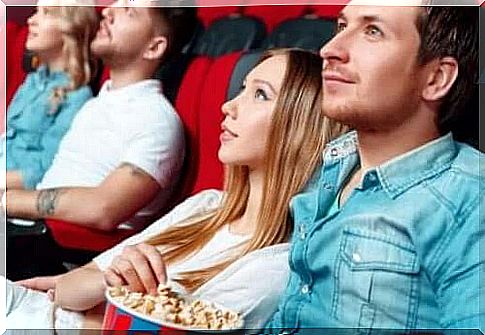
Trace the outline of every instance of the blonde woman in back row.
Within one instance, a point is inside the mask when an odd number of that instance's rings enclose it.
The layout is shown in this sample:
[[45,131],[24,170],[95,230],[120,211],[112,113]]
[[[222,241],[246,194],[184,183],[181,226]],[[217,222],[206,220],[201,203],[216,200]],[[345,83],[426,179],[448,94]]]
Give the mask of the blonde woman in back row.
[[34,53],[41,63],[35,72],[28,74],[24,82],[17,91],[8,108],[6,134],[0,156],[7,169],[6,185],[0,185],[4,189],[34,189],[50,166],[59,146],[61,140],[69,128],[74,117],[86,101],[93,97],[89,85],[93,72],[89,49],[98,27],[99,19],[94,7],[78,5],[93,5],[94,1],[78,0],[40,0],[33,15],[28,20],[28,34],[26,42],[26,49]]
[[[245,319],[245,329],[262,327],[276,309],[279,296],[285,288],[288,272],[289,237],[293,228],[289,210],[290,201],[308,182],[320,160],[326,143],[343,132],[344,128],[324,117],[321,108],[321,59],[313,53],[292,49],[267,51],[256,66],[247,76],[239,95],[222,106],[225,118],[222,124],[221,144],[218,155],[226,168],[224,191],[210,190],[204,191],[186,200],[167,215],[143,231],[102,254],[85,266],[60,276],[35,278],[21,282],[24,286],[49,293],[41,293],[12,284],[7,285],[7,296],[31,295],[38,298],[10,299],[14,307],[6,319],[11,322],[23,320],[26,302],[37,299],[47,301],[49,295],[59,308],[55,313],[65,320],[70,311],[86,311],[103,302],[106,285],[115,286],[127,285],[133,291],[154,293],[159,283],[167,283],[177,290],[217,303],[242,314]],[[81,324],[59,325],[55,326],[74,327]]]

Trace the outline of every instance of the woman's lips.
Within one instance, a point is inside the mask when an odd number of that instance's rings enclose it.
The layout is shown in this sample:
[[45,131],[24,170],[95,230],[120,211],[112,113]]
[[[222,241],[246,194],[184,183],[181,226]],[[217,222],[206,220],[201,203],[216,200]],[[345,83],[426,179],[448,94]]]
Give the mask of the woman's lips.
[[236,138],[236,137],[229,132],[227,131],[225,131],[221,133],[220,137],[220,141],[223,142],[227,142],[232,140]]
[[227,126],[223,125],[221,127],[223,131],[221,135],[220,136],[220,140],[223,142],[229,141],[234,139],[238,137],[238,135],[231,131]]

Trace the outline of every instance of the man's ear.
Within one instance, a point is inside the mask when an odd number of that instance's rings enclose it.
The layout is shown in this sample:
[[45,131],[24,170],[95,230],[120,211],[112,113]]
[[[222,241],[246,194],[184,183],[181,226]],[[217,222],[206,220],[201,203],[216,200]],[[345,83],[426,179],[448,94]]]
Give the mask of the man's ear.
[[166,37],[164,36],[155,36],[157,37],[153,37],[148,47],[145,51],[143,55],[144,58],[150,60],[158,59],[162,58],[166,51],[168,45],[168,41]]
[[458,63],[456,59],[452,57],[445,57],[443,58],[437,59],[428,64],[429,68],[424,89],[423,88],[422,95],[423,99],[430,101],[438,101],[447,95],[452,86],[455,82],[458,75]]

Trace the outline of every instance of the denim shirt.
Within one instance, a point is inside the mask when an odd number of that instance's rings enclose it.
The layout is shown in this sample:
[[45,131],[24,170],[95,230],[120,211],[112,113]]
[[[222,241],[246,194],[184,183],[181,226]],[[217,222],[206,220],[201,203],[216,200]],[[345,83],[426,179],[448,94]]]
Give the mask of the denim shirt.
[[87,86],[83,86],[74,91],[68,92],[65,98],[56,111],[52,110],[50,99],[54,88],[68,85],[69,79],[65,72],[49,72],[46,66],[41,66],[38,70],[28,75],[26,79],[17,92],[8,109],[7,115],[6,144],[6,155],[2,151],[2,158],[6,158],[6,170],[17,170],[21,173],[25,188],[33,190],[51,164],[60,142],[70,126],[74,117],[85,102],[92,97],[91,89]]
[[394,329],[479,328],[479,319],[483,328],[485,293],[483,279],[481,285],[479,272],[483,270],[485,251],[480,252],[480,244],[485,245],[484,213],[479,211],[479,207],[484,205],[484,197],[479,195],[485,187],[483,171],[479,171],[485,155],[469,146],[454,141],[449,134],[366,172],[360,185],[351,194],[343,206],[326,215],[347,178],[359,163],[356,132],[351,132],[328,144],[323,164],[305,191],[292,198],[291,209],[295,226],[289,259],[291,272],[286,291],[268,328],[377,328]]

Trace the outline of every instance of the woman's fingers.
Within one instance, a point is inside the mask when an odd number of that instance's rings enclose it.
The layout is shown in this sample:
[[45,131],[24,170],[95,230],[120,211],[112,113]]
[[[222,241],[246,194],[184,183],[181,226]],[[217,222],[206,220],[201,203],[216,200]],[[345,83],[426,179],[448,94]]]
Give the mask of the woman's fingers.
[[140,292],[147,292],[151,294],[156,294],[158,285],[166,282],[166,269],[161,255],[156,247],[146,244],[140,244],[136,246],[129,246],[125,247],[121,255],[116,257],[113,261],[112,265],[105,274],[105,279],[108,284],[113,286],[128,285],[130,290]]
[[145,256],[148,260],[151,270],[154,273],[157,280],[157,286],[161,283],[165,284],[167,280],[166,266],[160,253],[157,248],[151,245],[146,244],[143,243],[136,246]]
[[120,259],[114,267],[118,270],[120,275],[126,283],[131,291],[138,292],[145,292],[145,288],[140,278],[136,269],[130,260],[121,257]]
[[145,291],[151,294],[155,294],[158,286],[158,281],[154,272],[152,268],[149,257],[145,254],[143,249],[140,249],[137,245],[132,247],[127,247],[125,251],[124,255],[130,263],[137,275],[137,277],[143,286]]
[[123,286],[127,284],[119,273],[119,272],[114,269],[111,267],[104,272],[104,277],[105,281],[108,286],[118,287]]

